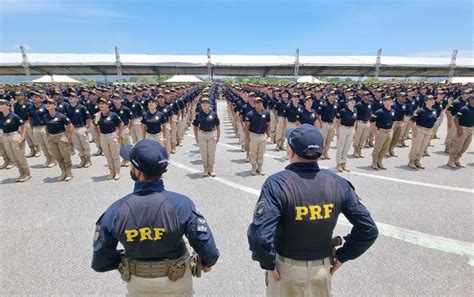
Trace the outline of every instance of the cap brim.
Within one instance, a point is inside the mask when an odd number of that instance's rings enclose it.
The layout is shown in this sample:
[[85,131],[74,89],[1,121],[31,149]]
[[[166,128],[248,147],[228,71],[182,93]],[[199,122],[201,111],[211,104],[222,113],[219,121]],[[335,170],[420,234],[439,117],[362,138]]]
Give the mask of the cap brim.
[[131,151],[133,147],[131,144],[126,144],[122,146],[120,150],[120,156],[125,160],[130,161],[131,158],[130,157]]

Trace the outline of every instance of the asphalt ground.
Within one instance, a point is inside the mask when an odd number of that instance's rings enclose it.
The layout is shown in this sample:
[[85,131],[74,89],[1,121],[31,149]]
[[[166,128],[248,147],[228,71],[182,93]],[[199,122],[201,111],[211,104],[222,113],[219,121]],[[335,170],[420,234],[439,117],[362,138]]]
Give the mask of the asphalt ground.
[[[353,172],[341,174],[356,187],[357,192],[379,226],[380,235],[374,246],[358,259],[345,263],[332,279],[334,296],[442,296],[474,296],[473,172],[474,154],[472,146],[462,160],[468,167],[458,170],[449,169],[446,165],[448,157],[443,152],[442,141],[445,135],[445,122],[438,133],[441,138],[433,141],[434,147],[429,148],[431,156],[422,160],[428,169],[415,171],[407,168],[409,148],[396,148],[399,157],[385,159],[386,171],[375,171],[371,169],[370,149],[364,149],[365,159],[349,158],[348,163]],[[29,295],[109,296],[124,295],[125,287],[117,272],[97,273],[90,268],[95,221],[109,205],[132,190],[133,184],[128,175],[128,169],[123,169],[121,181],[106,181],[108,171],[104,157],[93,157],[93,166],[87,169],[73,169],[74,179],[69,183],[55,181],[60,168],[42,169],[44,158],[28,159],[34,178],[25,184],[14,183],[18,173],[16,169],[0,170],[0,217],[2,242],[0,252],[0,296]],[[202,177],[199,152],[192,136],[186,136],[184,144],[172,158],[172,163],[164,179],[166,188],[189,196],[208,220],[222,256],[210,272],[194,282],[195,296],[263,296],[265,291],[264,272],[250,257],[246,235],[260,188],[266,177],[250,175],[250,164],[245,162],[225,111],[225,105],[220,104],[219,109],[222,125],[222,138],[217,150],[216,178]],[[274,145],[268,143],[264,166],[268,175],[283,169],[288,163],[283,152],[274,151]],[[330,149],[331,160],[320,161],[320,167],[335,170],[335,149]],[[342,216],[334,234],[345,235],[351,230]],[[72,158],[75,165],[80,161],[77,155]]]

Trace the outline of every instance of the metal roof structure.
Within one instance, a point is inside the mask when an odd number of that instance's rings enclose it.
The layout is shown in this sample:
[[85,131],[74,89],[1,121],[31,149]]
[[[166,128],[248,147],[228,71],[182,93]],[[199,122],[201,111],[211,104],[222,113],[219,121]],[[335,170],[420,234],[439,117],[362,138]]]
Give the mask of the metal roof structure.
[[[151,55],[143,54],[122,54],[118,57],[114,54],[79,54],[29,53],[23,57],[21,53],[0,53],[0,75],[25,75],[26,68],[33,75],[116,75],[119,67],[122,75],[205,75],[209,73],[213,75],[232,76],[291,76],[295,75],[326,76],[352,76],[356,77],[373,76],[377,65],[377,56],[301,56],[251,55]],[[456,58],[454,64],[450,57],[439,58],[380,56],[379,77],[447,77],[450,70],[454,66],[454,76],[459,77],[474,77],[474,58]]]

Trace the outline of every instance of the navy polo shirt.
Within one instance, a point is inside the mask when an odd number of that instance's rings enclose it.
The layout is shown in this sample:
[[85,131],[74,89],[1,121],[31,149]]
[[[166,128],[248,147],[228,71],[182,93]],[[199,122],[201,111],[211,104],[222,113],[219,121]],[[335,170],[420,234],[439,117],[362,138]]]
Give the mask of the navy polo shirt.
[[169,119],[172,115],[171,109],[170,109],[169,105],[165,104],[162,106],[158,105],[157,107],[157,111],[161,112],[164,116],[165,115],[167,121],[169,121]]
[[403,120],[405,116],[406,111],[406,107],[404,103],[400,104],[397,102],[396,101],[392,108],[395,112],[395,121],[403,121]]
[[355,108],[357,111],[357,120],[365,122],[367,122],[370,120],[371,114],[371,106],[370,102],[368,103],[366,103],[362,100],[355,104]]
[[408,100],[408,98],[405,102],[405,112],[407,116],[411,117],[416,109],[417,103],[415,100]]
[[245,117],[245,121],[249,122],[250,126],[249,131],[256,134],[263,134],[266,132],[268,124],[270,121],[270,116],[269,112],[265,110],[261,113],[259,113],[255,110],[253,110],[248,113],[247,113]]
[[460,126],[465,127],[473,127],[474,125],[474,107],[470,106],[471,105],[467,105],[461,108],[460,108],[456,116],[459,120],[459,122]]
[[33,127],[43,126],[45,125],[44,118],[45,116],[48,112],[44,103],[41,103],[38,108],[33,104],[30,109],[29,113],[29,117],[33,118],[32,119],[32,123]]
[[383,105],[383,101],[381,99],[380,101],[375,98],[372,98],[372,99],[371,103],[372,107],[371,109],[373,113],[380,109],[384,107]]
[[11,112],[5,117],[2,112],[1,114],[0,112],[0,127],[3,131],[3,133],[10,133],[19,131],[20,125],[21,127],[24,123],[24,122],[19,116],[12,112]]
[[280,117],[285,117],[285,108],[288,103],[289,102],[286,102],[282,99],[280,99],[275,105],[275,109],[277,112],[277,116]]
[[328,100],[327,102],[323,103],[320,105],[318,113],[320,114],[321,118],[322,121],[325,122],[332,123],[334,118],[335,118],[337,112],[337,108],[338,108],[337,104],[335,101],[332,105]]
[[141,118],[144,112],[144,111],[143,107],[141,103],[134,99],[132,102],[125,100],[124,105],[129,108],[132,112],[133,116],[133,119],[137,118]]
[[67,114],[67,110],[70,104],[65,100],[63,99],[56,101],[57,108],[57,112],[59,112],[63,114],[63,115]]
[[114,106],[110,108],[110,111],[116,113],[120,118],[124,124],[124,125],[128,125],[130,121],[133,117],[133,114],[131,110],[127,107],[123,105],[122,104],[120,108],[117,108]]
[[121,122],[122,122],[120,118],[116,113],[110,111],[104,116],[101,112],[100,117],[98,123],[99,129],[102,134],[107,134],[115,132],[117,127],[119,127]]
[[351,111],[349,108],[345,107],[347,108],[343,108],[338,112],[336,116],[340,121],[342,126],[348,126],[353,127],[357,118],[357,111],[354,107],[354,111]]
[[458,99],[454,101],[450,107],[448,107],[448,109],[454,117],[458,112],[463,106],[467,105],[467,102],[462,100],[463,99]]
[[285,115],[288,121],[293,123],[297,121],[299,121],[299,116],[300,114],[303,110],[302,106],[298,104],[296,107],[293,103],[293,102],[290,101],[285,108]]
[[66,110],[67,110],[67,115],[74,127],[79,128],[79,127],[83,127],[87,125],[87,120],[91,119],[91,116],[89,112],[86,107],[80,104],[78,104],[74,107],[71,105],[68,106]]
[[301,123],[301,124],[305,124],[314,125],[314,123],[317,118],[317,112],[313,109],[309,110],[309,111],[305,108],[303,108],[299,115],[299,119]]
[[90,101],[88,101],[85,106],[86,106],[87,110],[88,110],[90,115],[93,116],[98,112],[100,112],[100,110],[97,101],[95,104]]
[[71,123],[68,117],[60,112],[56,112],[55,116],[53,117],[52,118],[48,111],[44,119],[48,134],[56,134],[60,133],[65,132],[66,128],[66,126],[71,124]]
[[328,170],[320,170],[317,163],[294,163],[287,166],[284,170],[269,177],[263,185],[259,199],[256,204],[253,220],[248,229],[247,236],[253,260],[258,261],[262,269],[273,270],[275,266],[276,253],[287,258],[305,261],[324,259],[330,255],[333,232],[341,212],[354,226],[345,238],[344,245],[337,250],[337,259],[342,263],[357,258],[367,250],[375,241],[378,236],[378,229],[365,206],[361,202],[352,184],[338,175]]
[[411,121],[416,122],[416,125],[419,126],[429,129],[433,127],[437,119],[437,114],[435,109],[430,110],[425,106],[422,108],[420,108],[416,110],[412,118],[411,117]]
[[19,101],[14,104],[14,113],[20,117],[23,121],[27,121],[29,116],[29,111],[32,105],[33,104],[25,100],[24,101],[21,105]]
[[145,125],[146,131],[147,133],[152,134],[157,134],[161,132],[162,131],[161,126],[162,125],[166,123],[166,116],[164,116],[161,112],[157,111],[155,113],[151,113],[149,110],[142,118],[141,123]]
[[220,121],[218,117],[217,113],[211,110],[207,114],[201,110],[198,114],[197,112],[195,119],[192,121],[193,126],[199,127],[199,129],[205,132],[209,132],[214,131],[215,127],[220,126]]
[[392,109],[388,110],[384,107],[379,109],[372,115],[371,122],[375,122],[377,128],[380,129],[390,129],[392,128],[395,115],[395,113]]

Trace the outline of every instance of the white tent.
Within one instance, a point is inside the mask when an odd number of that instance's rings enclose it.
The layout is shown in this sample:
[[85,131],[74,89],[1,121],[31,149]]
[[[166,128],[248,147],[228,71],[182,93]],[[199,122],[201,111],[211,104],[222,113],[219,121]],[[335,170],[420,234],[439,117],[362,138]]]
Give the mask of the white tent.
[[179,83],[198,82],[202,82],[202,80],[196,76],[192,75],[174,75],[174,76],[165,81],[166,82]]
[[298,83],[325,83],[325,82],[320,80],[313,76],[300,76],[297,80]]
[[464,83],[462,84],[469,83],[474,83],[474,77],[453,77],[452,79],[452,83]]
[[33,83],[82,83],[66,75],[46,75],[37,79],[33,80]]

